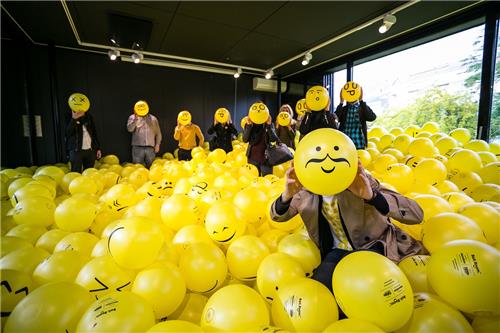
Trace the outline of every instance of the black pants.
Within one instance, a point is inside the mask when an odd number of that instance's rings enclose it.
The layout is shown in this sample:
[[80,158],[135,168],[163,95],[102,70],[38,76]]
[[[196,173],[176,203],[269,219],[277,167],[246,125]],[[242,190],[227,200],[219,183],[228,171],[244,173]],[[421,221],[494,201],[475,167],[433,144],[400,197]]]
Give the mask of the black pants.
[[178,150],[178,159],[179,161],[183,160],[190,161],[192,158],[191,154],[191,150],[187,150],[180,148]]
[[273,172],[273,167],[266,164],[260,164],[254,160],[248,159],[248,163],[252,164],[252,165],[256,166],[259,171],[259,175],[262,177],[266,175],[274,173]]
[[87,149],[89,150],[70,151],[70,155],[71,169],[72,172],[82,172],[82,165],[84,170],[93,167],[96,159],[96,151],[91,149]]

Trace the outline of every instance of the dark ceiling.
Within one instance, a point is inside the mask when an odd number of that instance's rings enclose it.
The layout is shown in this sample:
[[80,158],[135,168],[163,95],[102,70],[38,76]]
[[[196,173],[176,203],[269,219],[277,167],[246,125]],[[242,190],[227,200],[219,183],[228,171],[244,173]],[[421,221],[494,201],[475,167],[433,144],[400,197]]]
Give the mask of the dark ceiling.
[[[259,68],[265,70],[306,51],[310,48],[392,10],[405,3],[400,1],[313,1],[195,2],[172,1],[168,2],[92,2],[72,1],[66,2],[82,42],[110,45],[109,37],[115,37],[123,48],[131,48],[133,41],[139,42],[144,50],[153,52]],[[311,66],[355,51],[380,42],[443,18],[448,14],[461,10],[476,2],[464,1],[421,1],[397,13],[397,22],[387,34],[378,34],[379,23],[373,24],[314,52]],[[46,2],[42,1],[32,2],[2,1],[2,5],[35,42],[46,43],[53,42],[59,46],[79,47],[60,1]],[[276,74],[289,75],[303,69],[299,59],[275,70]],[[2,23],[2,38],[17,39],[20,34],[16,25]],[[2,9],[2,21],[11,20]]]

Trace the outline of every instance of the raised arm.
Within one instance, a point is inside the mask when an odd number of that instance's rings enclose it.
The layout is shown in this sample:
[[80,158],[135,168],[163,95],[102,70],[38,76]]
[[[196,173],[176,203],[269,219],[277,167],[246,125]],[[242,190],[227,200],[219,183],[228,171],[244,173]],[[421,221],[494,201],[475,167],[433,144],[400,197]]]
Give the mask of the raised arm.
[[135,130],[137,122],[137,116],[134,114],[133,114],[129,116],[127,123],[127,129],[129,132],[133,132]]

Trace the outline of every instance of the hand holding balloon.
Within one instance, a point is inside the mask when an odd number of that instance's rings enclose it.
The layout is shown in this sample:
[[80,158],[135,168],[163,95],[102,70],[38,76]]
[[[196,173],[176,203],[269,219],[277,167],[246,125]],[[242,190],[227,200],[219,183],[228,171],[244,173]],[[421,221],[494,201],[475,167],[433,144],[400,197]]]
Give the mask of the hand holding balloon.
[[360,161],[358,161],[358,169],[355,177],[352,183],[348,188],[353,194],[363,199],[368,200],[373,199],[374,193],[371,187],[370,182],[362,165]]
[[287,201],[288,201],[297,193],[302,189],[302,185],[298,179],[292,161],[292,166],[288,169],[285,175],[286,179],[286,185],[285,190],[282,195],[282,200],[286,202]]

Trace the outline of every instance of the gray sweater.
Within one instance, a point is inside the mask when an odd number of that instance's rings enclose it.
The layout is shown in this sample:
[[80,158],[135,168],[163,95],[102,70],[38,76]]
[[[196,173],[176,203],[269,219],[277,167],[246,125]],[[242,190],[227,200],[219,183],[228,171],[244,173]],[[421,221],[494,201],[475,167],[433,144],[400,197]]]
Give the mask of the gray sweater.
[[158,121],[156,117],[150,114],[143,117],[137,116],[133,114],[129,116],[127,123],[127,130],[132,133],[132,146],[149,146],[153,147],[156,145],[160,145],[162,137],[161,132]]

